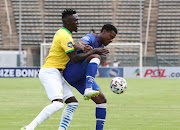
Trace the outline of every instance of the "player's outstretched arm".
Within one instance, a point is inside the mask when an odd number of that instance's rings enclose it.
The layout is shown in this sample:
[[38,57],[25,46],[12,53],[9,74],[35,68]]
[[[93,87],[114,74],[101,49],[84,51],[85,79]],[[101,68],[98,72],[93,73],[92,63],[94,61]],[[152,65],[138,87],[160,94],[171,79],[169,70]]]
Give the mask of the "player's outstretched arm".
[[77,54],[77,53],[78,52],[74,51],[67,53],[67,54],[71,60],[71,61],[75,63],[80,62],[84,60],[89,56],[93,54],[106,55],[109,53],[109,50],[108,50],[104,48],[97,48],[93,49],[89,51],[86,53]]

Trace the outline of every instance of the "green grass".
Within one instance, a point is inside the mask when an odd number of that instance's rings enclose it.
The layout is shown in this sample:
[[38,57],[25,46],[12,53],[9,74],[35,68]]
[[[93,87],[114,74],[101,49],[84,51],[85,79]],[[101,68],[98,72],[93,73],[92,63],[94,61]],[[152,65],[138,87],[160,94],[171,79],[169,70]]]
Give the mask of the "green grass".
[[[126,79],[128,84],[128,88],[126,92],[120,95],[115,94],[110,91],[109,85],[111,78],[97,78],[96,81],[101,87],[106,97],[108,102],[106,124],[105,122],[104,130],[176,130],[180,129],[180,79]],[[0,130],[18,130],[23,126],[29,124],[34,118],[44,107],[50,103],[50,102],[46,95],[44,88],[40,82],[38,78],[0,78]],[[95,104],[91,101],[84,101],[82,96],[73,88],[73,91],[79,102],[79,106],[74,115],[72,121],[70,125],[69,130],[95,130]],[[36,128],[38,130],[57,130],[60,121],[61,115],[62,110],[60,110]]]

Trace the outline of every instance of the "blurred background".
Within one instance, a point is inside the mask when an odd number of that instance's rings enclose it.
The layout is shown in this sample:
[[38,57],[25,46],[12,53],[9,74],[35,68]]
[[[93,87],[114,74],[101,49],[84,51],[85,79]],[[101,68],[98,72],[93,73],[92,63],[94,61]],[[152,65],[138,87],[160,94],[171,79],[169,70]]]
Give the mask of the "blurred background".
[[[109,46],[111,53],[109,56],[103,58],[101,65],[106,66],[124,67],[125,66],[139,66],[141,56],[143,60],[141,65],[146,66],[157,66],[174,67],[180,66],[180,0],[87,0],[89,1],[81,0],[0,0],[0,67],[40,67],[40,50],[42,44],[51,44],[52,42],[54,33],[62,27],[61,14],[65,8],[71,8],[76,10],[79,17],[80,26],[77,33],[73,33],[74,42],[76,41],[88,33],[91,32],[99,33],[103,25],[109,23],[115,25],[118,29],[118,35],[113,41],[113,43],[118,43],[117,45]],[[140,54],[140,46],[133,46],[134,42],[142,45],[142,57]],[[125,44],[133,43],[130,45],[126,46]]]

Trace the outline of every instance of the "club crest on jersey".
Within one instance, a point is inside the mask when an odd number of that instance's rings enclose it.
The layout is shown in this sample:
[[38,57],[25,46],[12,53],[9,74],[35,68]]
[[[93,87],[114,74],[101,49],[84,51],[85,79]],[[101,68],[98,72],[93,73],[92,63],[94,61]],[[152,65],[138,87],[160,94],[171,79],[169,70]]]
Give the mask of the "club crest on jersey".
[[73,47],[73,43],[72,42],[68,42],[67,45],[68,47],[72,48]]

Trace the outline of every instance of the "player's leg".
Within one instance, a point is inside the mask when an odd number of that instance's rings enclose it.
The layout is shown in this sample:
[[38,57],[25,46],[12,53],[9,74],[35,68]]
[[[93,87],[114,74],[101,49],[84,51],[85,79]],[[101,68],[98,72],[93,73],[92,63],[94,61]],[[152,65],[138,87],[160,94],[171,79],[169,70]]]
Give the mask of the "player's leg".
[[106,111],[107,103],[105,98],[101,90],[97,90],[101,93],[97,96],[95,97],[90,98],[96,103],[96,113],[95,111],[96,119],[96,130],[103,130],[103,128],[106,118]]
[[97,73],[98,67],[99,66],[101,57],[97,54],[93,54],[95,55],[92,55],[87,58],[87,62],[88,66],[87,66],[86,81],[86,88],[84,93],[85,99],[85,100],[89,100],[90,98],[98,95],[99,93],[98,91],[94,92],[95,93],[91,95],[93,89],[92,88],[92,84],[93,86],[94,79]]
[[72,83],[77,81],[80,80],[85,77],[87,70],[87,60],[85,60],[82,62],[74,63],[70,61],[66,66],[65,70],[63,72],[63,76],[68,83]]
[[61,75],[58,69],[52,68],[44,68],[40,70],[39,77],[40,80],[44,86],[49,99],[52,101],[52,104],[49,105],[44,108],[30,124],[25,127],[26,129],[27,130],[34,130],[36,126],[40,124],[50,117],[52,114],[59,110],[63,108],[64,104],[62,103],[63,95],[63,91],[62,82],[63,80]]
[[74,113],[78,106],[78,102],[77,100],[74,96],[69,85],[68,86],[66,82],[64,82],[63,85],[63,100],[67,105],[64,109],[61,117],[61,121],[59,127],[59,129],[57,130],[67,130],[67,128],[68,128],[73,116],[73,112]]
[[[99,95],[95,97],[90,98],[96,103],[96,130],[103,130],[104,122],[105,124],[106,115],[106,111],[107,101],[105,97],[100,88],[94,80],[92,87],[94,91],[98,91],[99,93]],[[76,82],[72,83],[69,84],[74,87],[83,95],[84,95],[84,91],[86,88],[86,79],[84,76],[84,78]]]
[[106,118],[106,111],[107,101],[99,86],[98,86],[96,82],[94,82],[93,87],[93,89],[100,92],[100,94],[98,96],[90,98],[96,103],[96,113],[95,111],[96,117],[96,130],[103,130],[103,128]]
[[[63,75],[66,81],[71,84],[72,83],[74,83],[80,80],[85,77],[86,77],[87,69],[87,62],[90,62],[86,60],[88,59],[84,60],[83,62],[79,63],[74,63],[70,62],[66,65],[66,69],[63,71]],[[86,94],[85,98],[88,97],[88,99],[89,99],[94,96],[98,95],[100,93],[97,91],[95,91],[91,89],[90,90],[86,92]]]

